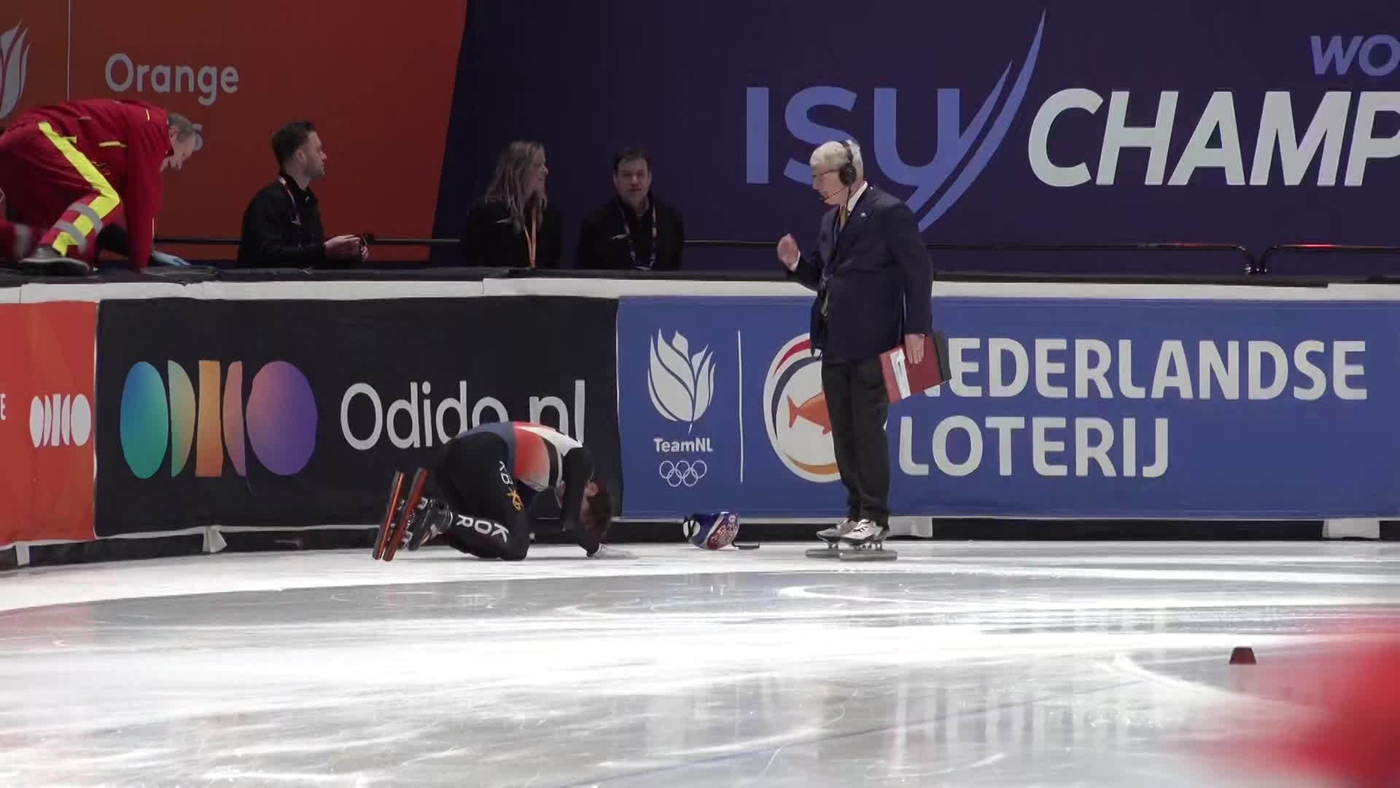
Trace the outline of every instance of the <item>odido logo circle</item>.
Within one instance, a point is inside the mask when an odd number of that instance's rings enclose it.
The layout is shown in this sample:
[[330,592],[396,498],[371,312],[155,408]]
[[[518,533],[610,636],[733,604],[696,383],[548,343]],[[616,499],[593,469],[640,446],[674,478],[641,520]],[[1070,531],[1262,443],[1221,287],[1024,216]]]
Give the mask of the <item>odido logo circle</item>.
[[821,359],[812,354],[810,335],[804,333],[787,342],[775,355],[765,378],[763,391],[764,423],[771,446],[784,465],[800,478],[819,483],[831,482],[839,479],[831,433],[831,423],[821,383]]

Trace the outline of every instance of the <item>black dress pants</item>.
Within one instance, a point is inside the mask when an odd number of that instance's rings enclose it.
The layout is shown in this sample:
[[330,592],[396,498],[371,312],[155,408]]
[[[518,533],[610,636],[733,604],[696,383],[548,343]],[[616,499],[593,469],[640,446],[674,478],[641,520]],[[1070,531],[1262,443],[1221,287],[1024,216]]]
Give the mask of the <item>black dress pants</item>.
[[822,364],[822,383],[831,422],[836,460],[841,479],[848,492],[846,516],[854,520],[869,519],[882,527],[888,527],[890,473],[888,448],[885,426],[888,409],[888,401],[879,357],[856,361],[824,358]]

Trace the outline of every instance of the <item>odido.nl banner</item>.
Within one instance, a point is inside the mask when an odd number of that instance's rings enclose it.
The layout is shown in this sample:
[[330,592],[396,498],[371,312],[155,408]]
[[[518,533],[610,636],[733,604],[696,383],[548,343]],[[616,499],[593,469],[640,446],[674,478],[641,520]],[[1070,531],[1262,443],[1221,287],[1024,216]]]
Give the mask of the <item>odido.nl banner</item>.
[[[936,319],[949,338],[953,378],[935,393],[892,405],[887,423],[895,514],[1084,517],[1301,518],[1387,515],[1400,510],[1400,422],[1393,403],[1400,401],[1400,306],[1383,302],[1158,299],[935,297]],[[629,517],[674,516],[698,510],[732,509],[753,517],[838,516],[844,501],[830,439],[830,422],[820,384],[820,358],[812,354],[806,331],[809,298],[623,298],[619,315],[620,420]]]
[[433,466],[445,443],[464,429],[495,421],[540,421],[582,440],[593,450],[600,473],[609,481],[618,478],[614,345],[616,303],[605,298],[499,297],[329,301],[158,299],[104,302],[101,310],[97,372],[97,532],[100,536],[170,530],[197,525],[294,526],[375,522],[381,515],[391,471]]

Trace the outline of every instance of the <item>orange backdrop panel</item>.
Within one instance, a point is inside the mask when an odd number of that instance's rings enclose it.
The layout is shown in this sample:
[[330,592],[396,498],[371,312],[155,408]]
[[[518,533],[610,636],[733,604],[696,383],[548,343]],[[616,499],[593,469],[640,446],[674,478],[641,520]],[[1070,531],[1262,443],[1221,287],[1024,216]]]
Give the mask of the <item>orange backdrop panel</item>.
[[287,121],[307,119],[317,124],[328,153],[327,178],[316,185],[328,234],[371,232],[384,236],[428,236],[431,232],[467,0],[419,0],[406,8],[359,1],[248,0],[217,4],[170,0],[113,3],[107,0],[9,0],[0,12],[0,34],[19,24],[28,30],[31,52],[20,108],[62,101],[66,96],[139,98],[185,114],[204,127],[204,147],[181,172],[166,175],[166,200],[156,228],[161,235],[237,236],[247,200],[276,174],[269,143],[272,132]]
[[0,544],[51,539],[86,540],[94,539],[95,445],[95,383],[97,303],[91,302],[56,302],[52,303],[0,305],[0,330],[7,339],[7,351],[0,356],[0,468]]
[[29,375],[30,349],[27,344],[28,330],[27,312],[24,305],[4,304],[0,306],[0,336],[5,337],[6,349],[0,356],[0,470],[0,546],[11,544],[19,539],[19,530],[33,520],[33,468],[34,452],[29,429],[29,417],[33,385]]

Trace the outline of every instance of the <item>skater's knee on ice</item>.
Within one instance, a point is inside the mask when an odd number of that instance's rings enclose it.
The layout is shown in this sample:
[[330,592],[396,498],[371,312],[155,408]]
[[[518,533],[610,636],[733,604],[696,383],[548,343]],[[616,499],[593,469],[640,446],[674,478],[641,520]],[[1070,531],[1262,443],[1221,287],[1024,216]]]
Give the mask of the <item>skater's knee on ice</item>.
[[500,556],[502,560],[509,561],[519,561],[524,559],[527,554],[531,543],[527,534],[522,537],[518,535],[500,545]]

